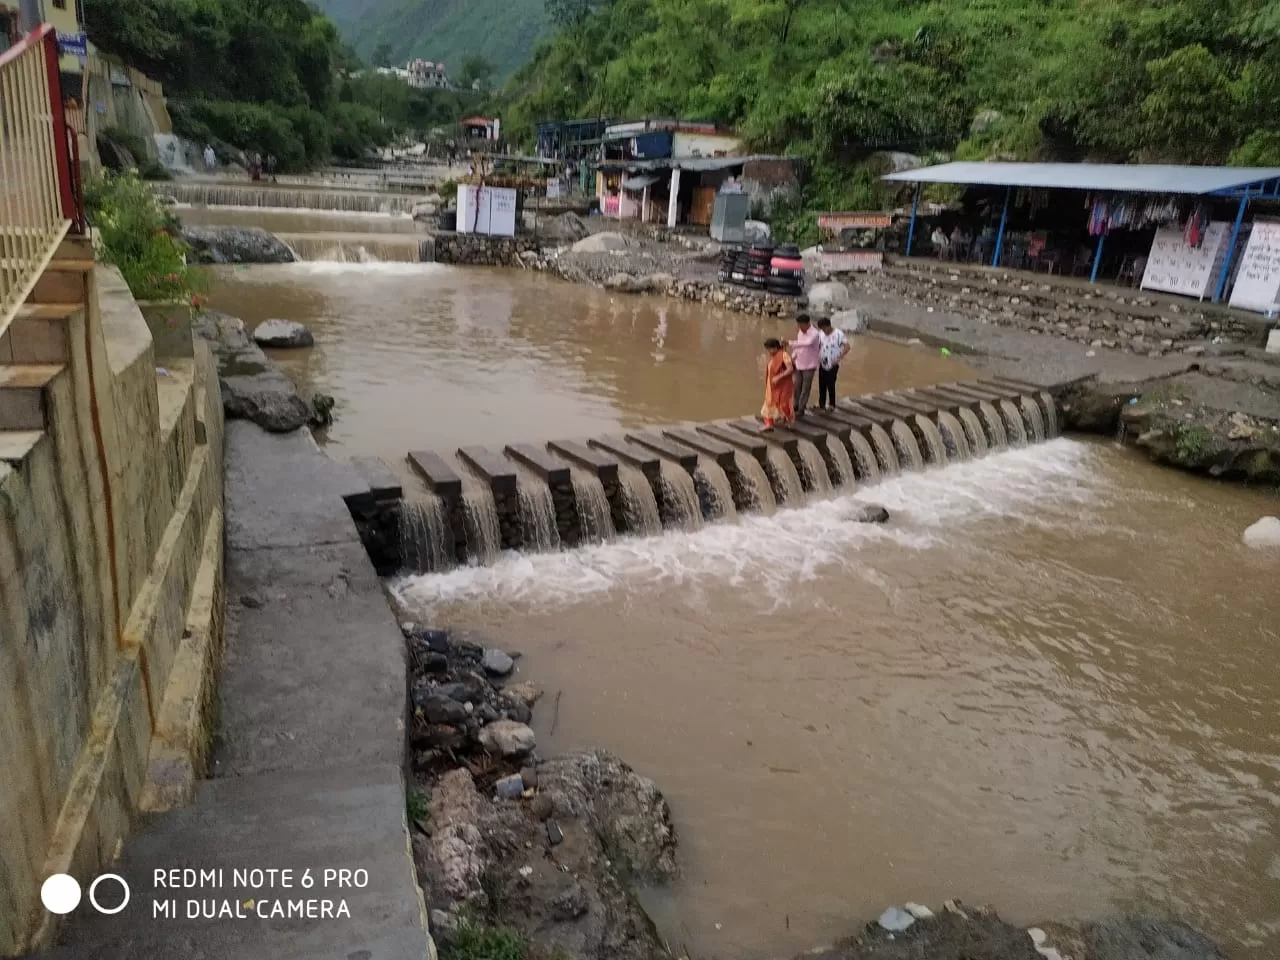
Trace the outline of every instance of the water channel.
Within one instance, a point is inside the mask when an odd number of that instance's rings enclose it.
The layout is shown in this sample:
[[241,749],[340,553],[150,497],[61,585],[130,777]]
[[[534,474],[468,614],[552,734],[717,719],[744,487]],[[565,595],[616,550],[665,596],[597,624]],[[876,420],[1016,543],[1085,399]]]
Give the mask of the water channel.
[[[777,957],[845,935],[892,902],[989,901],[1014,921],[1091,917],[1132,908],[1174,913],[1202,926],[1248,960],[1280,955],[1280,726],[1273,707],[1280,687],[1275,562],[1242,546],[1239,531],[1276,506],[1273,497],[1156,468],[1111,444],[1061,439],[936,470],[905,474],[851,496],[887,505],[894,520],[884,528],[846,522],[847,496],[651,538],[626,538],[573,552],[504,556],[493,566],[399,581],[398,593],[426,621],[472,629],[524,656],[520,671],[560,700],[555,733],[547,700],[534,715],[542,751],[602,744],[654,778],[669,798],[681,838],[682,880],[643,897],[666,938],[700,956]],[[317,347],[279,357],[304,387],[337,395],[338,419],[325,438],[333,455],[375,454],[396,462],[408,450],[579,436],[625,427],[743,415],[760,406],[759,340],[788,326],[661,299],[618,296],[519,271],[463,270],[432,265],[317,263],[221,270],[212,303],[252,323],[274,316],[308,323]],[[931,352],[859,337],[840,379],[844,392],[874,391],[971,376],[964,365]]]

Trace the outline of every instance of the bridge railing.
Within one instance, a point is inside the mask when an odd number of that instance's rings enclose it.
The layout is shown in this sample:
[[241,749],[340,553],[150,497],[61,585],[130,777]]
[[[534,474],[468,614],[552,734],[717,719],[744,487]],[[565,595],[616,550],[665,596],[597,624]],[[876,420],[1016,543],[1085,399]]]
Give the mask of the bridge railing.
[[83,202],[79,178],[78,145],[65,117],[59,79],[56,33],[51,25],[43,25],[0,56],[0,336],[4,333],[70,228],[84,228]]

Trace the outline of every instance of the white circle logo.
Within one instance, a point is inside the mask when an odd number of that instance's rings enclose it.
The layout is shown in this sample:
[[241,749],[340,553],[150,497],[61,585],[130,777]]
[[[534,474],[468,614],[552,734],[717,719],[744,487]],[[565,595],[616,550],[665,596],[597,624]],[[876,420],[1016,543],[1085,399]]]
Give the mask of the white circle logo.
[[[130,898],[130,889],[126,881],[120,875],[109,873],[101,875],[94,880],[89,889],[89,900],[95,909],[105,915],[112,915],[120,913],[128,905]],[[97,902],[96,896],[97,888],[105,880],[113,880],[119,883],[123,890],[123,898],[119,905],[113,908],[104,907]]]
[[54,874],[46,879],[41,888],[41,899],[44,906],[49,912],[59,915],[69,914],[79,905],[82,893],[80,885],[75,878],[67,874]]

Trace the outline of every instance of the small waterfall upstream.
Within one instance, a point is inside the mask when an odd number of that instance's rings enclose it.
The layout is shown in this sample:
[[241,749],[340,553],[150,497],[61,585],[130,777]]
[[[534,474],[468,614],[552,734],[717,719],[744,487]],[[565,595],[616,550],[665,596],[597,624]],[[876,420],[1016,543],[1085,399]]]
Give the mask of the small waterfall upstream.
[[798,442],[798,451],[800,458],[802,472],[801,476],[805,490],[817,494],[829,493],[832,489],[832,483],[825,462],[817,448],[811,441],[801,438]]
[[662,529],[661,514],[651,485],[641,472],[636,468],[627,464],[619,464],[619,485],[623,508],[623,514],[629,533],[644,536],[660,533]]
[[856,474],[860,482],[867,484],[873,484],[880,481],[882,474],[875,452],[866,438],[859,432],[855,430],[849,434],[849,441],[853,449],[853,458],[856,462]]
[[363,193],[338,189],[320,190],[246,183],[196,183],[179,181],[157,184],[156,191],[181,203],[211,206],[267,207],[357,213],[411,213],[415,204],[422,202],[422,197],[381,193]]
[[1006,398],[998,401],[1000,410],[1005,422],[1005,427],[1009,440],[1009,445],[1020,447],[1025,446],[1027,442],[1027,436],[1020,411],[1014,403]]
[[662,493],[661,498],[664,516],[664,525],[670,525],[686,530],[697,530],[703,526],[703,518],[696,488],[692,477],[679,465],[663,459],[660,468],[659,483]]
[[804,499],[804,489],[794,464],[783,449],[771,444],[767,450],[767,457],[764,468],[775,494],[777,506],[801,504]]
[[[171,133],[153,133],[152,138],[156,146],[159,161],[167,172],[180,176],[192,176],[198,173],[195,165],[203,163],[202,152],[199,147]],[[140,163],[146,158],[138,157]]]
[[1039,395],[1044,407],[1046,438],[1054,438],[1060,435],[1060,427],[1058,421],[1056,409],[1056,404],[1051,395],[1047,393],[1042,393]]
[[958,419],[952,414],[946,411],[939,411],[937,415],[938,419],[937,426],[946,449],[947,460],[968,460],[972,458],[969,441],[965,430]]
[[724,470],[712,460],[700,454],[693,478],[702,514],[708,521],[735,517],[737,513],[733,498],[732,487]]
[[450,549],[454,541],[443,500],[432,492],[405,498],[401,503],[399,531],[401,552],[406,566],[416,572],[440,572],[455,567],[455,560]]
[[754,456],[739,450],[735,452],[735,463],[740,474],[750,491],[749,500],[754,511],[769,516],[776,511],[777,502],[769,478],[760,463]]
[[927,462],[936,465],[945,465],[948,461],[948,451],[938,426],[926,416],[917,414],[913,418],[925,441],[924,446],[928,452]]
[[964,429],[972,455],[976,457],[985,456],[989,451],[989,443],[980,420],[974,411],[963,406],[959,411],[959,417]]
[[918,470],[923,468],[925,464],[924,458],[914,434],[904,421],[896,418],[891,425],[890,431],[900,464],[906,469]]
[[494,497],[486,483],[466,473],[463,477],[462,508],[468,564],[488,565],[496,561],[502,549],[501,529]]
[[576,508],[583,543],[595,543],[613,541],[616,535],[610,507],[602,484],[595,474],[573,466],[570,470]]
[[1009,442],[1003,419],[991,402],[983,400],[979,404],[979,415],[983,423],[989,442],[990,448],[998,450],[1007,448]]
[[393,234],[369,236],[359,235],[342,237],[325,234],[310,234],[282,233],[277,236],[292,249],[299,260],[311,262],[366,263],[397,262],[417,263],[421,261],[421,239],[412,235],[397,236]]
[[541,478],[522,465],[516,465],[517,493],[523,550],[541,552],[560,549],[561,542],[557,526],[554,501],[549,487]]
[[857,482],[857,475],[848,451],[836,437],[832,436],[828,442],[828,448],[836,467],[837,476],[832,477],[833,484],[839,487],[848,488],[854,487]]
[[890,435],[878,424],[873,424],[870,428],[871,440],[882,475],[894,475],[900,472],[900,461]]
[[1034,398],[1026,396],[1020,396],[1017,401],[1022,413],[1024,424],[1027,430],[1029,442],[1041,442],[1046,439],[1046,430],[1041,408]]

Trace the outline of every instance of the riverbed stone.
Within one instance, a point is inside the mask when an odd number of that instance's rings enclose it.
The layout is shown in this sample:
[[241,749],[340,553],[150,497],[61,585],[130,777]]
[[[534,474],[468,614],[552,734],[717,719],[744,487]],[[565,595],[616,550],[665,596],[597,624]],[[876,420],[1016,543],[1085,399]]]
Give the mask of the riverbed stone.
[[1226,960],[1226,956],[1212,940],[1186,924],[1175,920],[1159,920],[1141,917],[1127,917],[1101,921],[1087,925],[1083,931],[1089,960]]
[[489,648],[484,651],[482,662],[485,670],[491,675],[501,677],[509,675],[514,668],[514,661],[512,657],[500,649],[494,648]]
[[890,515],[886,508],[878,504],[868,503],[854,505],[847,515],[848,519],[861,523],[873,523],[878,524],[888,522]]
[[543,691],[535,684],[529,681],[524,681],[519,683],[511,684],[503,688],[504,695],[510,700],[521,703],[532,708],[543,695]]
[[907,930],[916,922],[916,918],[904,909],[895,906],[891,906],[882,913],[877,921],[880,927],[890,932],[899,932]]
[[519,799],[525,788],[522,777],[517,773],[501,778],[495,782],[495,793],[500,799],[509,800]]
[[314,344],[314,338],[310,330],[302,323],[280,319],[269,319],[259,324],[253,331],[253,339],[259,346],[274,348],[294,348],[309,347]]
[[308,425],[313,411],[289,379],[246,334],[243,323],[237,318],[206,310],[197,319],[192,328],[194,333],[209,341],[218,364],[224,409],[228,419],[249,419],[268,432],[286,433]]
[[449,697],[436,693],[429,692],[419,697],[415,697],[415,707],[420,710],[429,722],[435,724],[452,724],[462,722],[468,716],[463,704]]
[[621,233],[613,232],[602,232],[583,238],[572,245],[571,250],[576,253],[603,253],[626,250],[632,245],[630,240]]
[[496,720],[485,726],[478,735],[479,742],[486,750],[506,758],[512,758],[524,756],[531,752],[536,745],[536,736],[533,730],[527,725],[508,720]]
[[816,284],[807,292],[807,300],[810,309],[815,311],[838,310],[849,308],[852,304],[849,288],[844,283],[837,281],[828,281]]
[[1255,548],[1280,548],[1280,518],[1273,516],[1264,516],[1246,529],[1243,534],[1243,540],[1246,545]]
[[274,264],[295,262],[297,258],[289,247],[272,233],[260,227],[182,226],[182,238],[189,245],[188,261],[193,264]]

